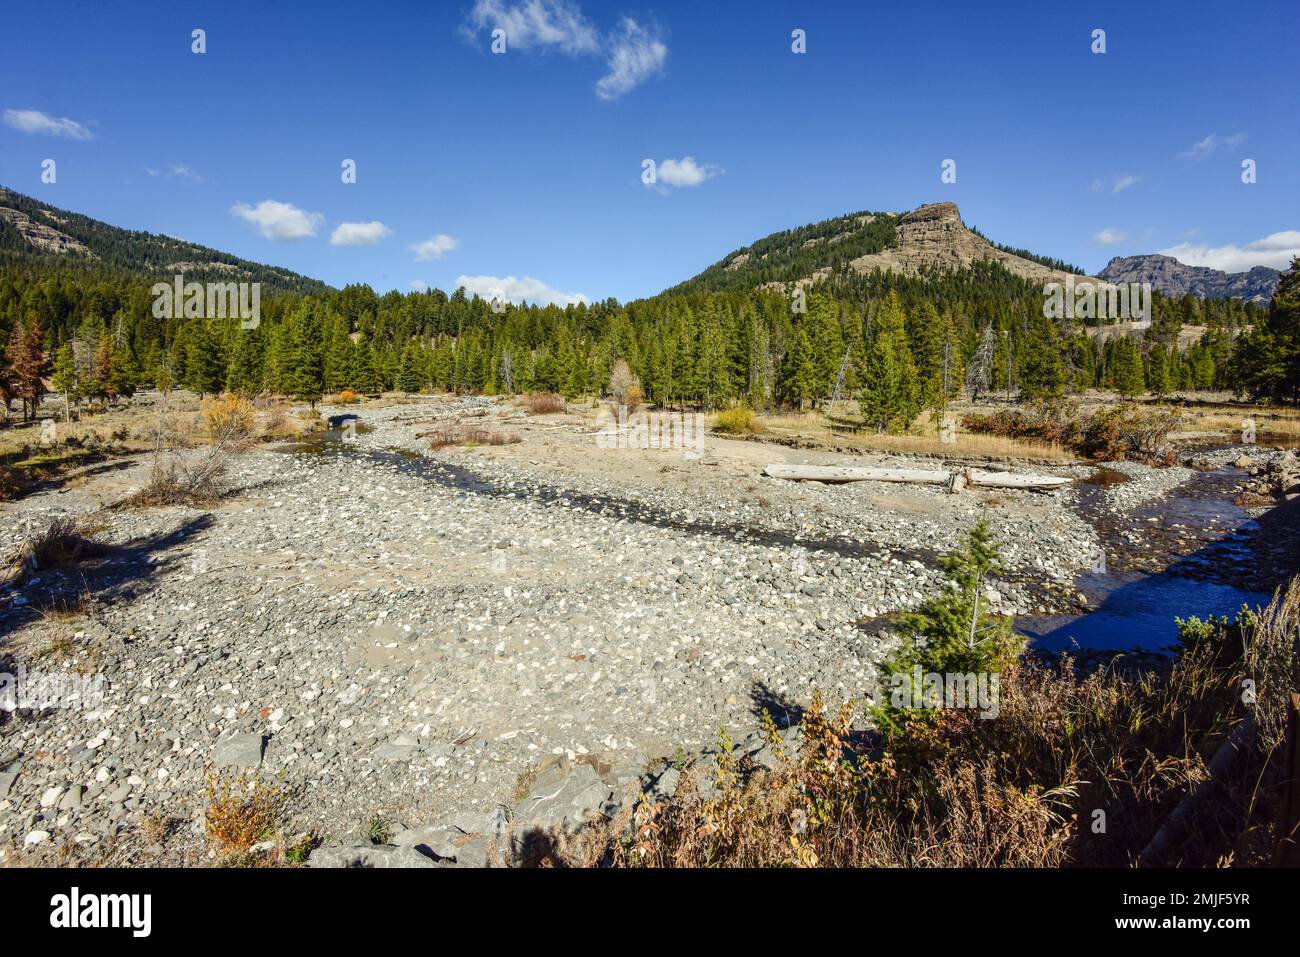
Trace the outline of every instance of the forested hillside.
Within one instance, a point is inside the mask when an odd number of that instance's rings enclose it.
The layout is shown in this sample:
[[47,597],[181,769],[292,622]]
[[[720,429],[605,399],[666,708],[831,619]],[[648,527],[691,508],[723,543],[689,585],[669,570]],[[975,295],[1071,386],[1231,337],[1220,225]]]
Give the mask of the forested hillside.
[[65,211],[0,186],[0,265],[7,271],[14,267],[30,266],[42,271],[60,265],[167,278],[181,270],[189,281],[242,281],[263,283],[268,291],[281,290],[316,294],[328,289],[326,284],[282,268],[260,264],[190,242],[163,235],[122,229],[77,213]]
[[[800,265],[795,249],[836,232],[820,230],[784,243],[766,268],[715,266],[696,280],[645,300],[557,306],[507,306],[501,311],[461,290],[378,294],[364,285],[266,297],[257,329],[242,329],[238,320],[159,319],[153,315],[152,277],[117,265],[139,254],[99,242],[102,229],[77,226],[76,237],[106,254],[96,263],[14,256],[0,264],[0,341],[6,343],[4,387],[10,396],[31,399],[52,375],[55,388],[79,397],[124,395],[141,386],[185,386],[197,392],[285,393],[308,401],[338,390],[558,391],[572,397],[602,391],[615,359],[626,359],[649,401],[669,406],[716,409],[739,401],[755,407],[807,407],[837,396],[860,399],[868,419],[885,429],[904,428],[922,408],[939,408],[964,389],[976,395],[1006,391],[1024,398],[1057,396],[1105,385],[1128,395],[1220,387],[1267,393],[1280,359],[1234,360],[1234,342],[1247,326],[1260,330],[1248,340],[1257,352],[1293,348],[1285,316],[1265,324],[1266,310],[1235,300],[1154,297],[1151,326],[1138,335],[1091,335],[1080,325],[1044,319],[1042,287],[991,261],[910,276],[895,272],[834,270],[800,297],[755,285]],[[886,241],[892,220],[885,215],[838,241],[855,252]],[[722,288],[702,289],[711,274]],[[859,213],[835,222],[860,224]],[[1200,336],[1180,335],[1188,327],[1199,327]]]

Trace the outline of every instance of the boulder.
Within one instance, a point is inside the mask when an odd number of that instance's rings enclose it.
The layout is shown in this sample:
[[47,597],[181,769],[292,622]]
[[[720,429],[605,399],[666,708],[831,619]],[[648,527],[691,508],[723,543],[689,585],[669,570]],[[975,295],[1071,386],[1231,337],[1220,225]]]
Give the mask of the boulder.
[[219,742],[214,750],[213,759],[215,765],[218,769],[228,767],[244,769],[255,769],[261,766],[264,749],[264,740],[261,735],[252,733],[238,733]]
[[401,847],[389,845],[365,845],[342,847],[325,847],[314,849],[308,857],[307,866],[315,868],[395,868],[404,869],[437,867],[438,863],[411,847]]

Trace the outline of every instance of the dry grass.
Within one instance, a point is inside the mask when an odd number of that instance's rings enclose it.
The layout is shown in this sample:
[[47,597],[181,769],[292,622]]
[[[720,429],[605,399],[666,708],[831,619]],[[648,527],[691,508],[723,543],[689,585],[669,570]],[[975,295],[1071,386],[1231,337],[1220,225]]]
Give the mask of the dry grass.
[[208,781],[205,817],[205,831],[209,845],[222,857],[247,853],[256,843],[273,839],[277,836],[284,811],[285,796],[279,789],[265,784],[259,776],[245,780],[236,775],[227,776],[213,775]]
[[556,393],[530,393],[523,397],[523,405],[531,415],[543,415],[564,412],[567,407],[564,397]]
[[925,415],[915,424],[916,432],[901,434],[877,434],[873,432],[836,431],[827,416],[814,412],[805,414],[761,416],[758,420],[764,432],[774,437],[802,440],[860,451],[906,455],[910,454],[1006,460],[1026,460],[1052,464],[1069,464],[1078,460],[1076,455],[1058,443],[1028,440],[958,431],[953,443],[942,442]]

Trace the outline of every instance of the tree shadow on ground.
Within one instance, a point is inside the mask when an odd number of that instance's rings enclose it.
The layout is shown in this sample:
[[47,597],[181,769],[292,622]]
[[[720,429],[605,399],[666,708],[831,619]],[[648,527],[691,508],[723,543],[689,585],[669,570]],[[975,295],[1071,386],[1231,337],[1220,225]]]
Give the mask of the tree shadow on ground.
[[769,714],[778,728],[786,728],[801,723],[805,708],[793,700],[771,689],[765,682],[757,681],[751,688],[752,712],[756,718],[761,718],[763,714]]
[[105,546],[71,564],[25,571],[15,586],[20,602],[9,601],[0,615],[0,640],[35,620],[61,613],[69,614],[87,611],[92,603],[107,604],[133,600],[158,575],[172,569],[183,558],[173,552],[192,537],[209,529],[215,523],[211,514],[203,514],[180,524],[171,530],[116,546]]

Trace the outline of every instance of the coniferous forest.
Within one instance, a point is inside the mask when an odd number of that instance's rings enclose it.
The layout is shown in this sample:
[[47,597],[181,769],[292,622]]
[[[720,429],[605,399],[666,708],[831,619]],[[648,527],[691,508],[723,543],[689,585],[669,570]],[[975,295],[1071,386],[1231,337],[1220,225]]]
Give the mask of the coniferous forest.
[[[4,390],[29,406],[50,381],[73,399],[126,397],[139,387],[280,394],[311,402],[336,391],[558,392],[570,397],[602,392],[614,362],[625,359],[648,400],[664,407],[711,410],[741,403],[757,409],[815,407],[833,398],[858,399],[868,422],[883,430],[903,429],[924,409],[938,410],[958,394],[1038,399],[1105,387],[1126,396],[1167,396],[1190,390],[1222,389],[1289,402],[1296,402],[1296,270],[1288,274],[1271,309],[1237,301],[1153,296],[1150,328],[1127,336],[1043,317],[1043,288],[991,262],[911,277],[878,271],[862,275],[844,267],[848,259],[889,244],[893,217],[878,216],[831,259],[821,279],[804,290],[782,280],[809,269],[808,242],[841,229],[848,216],[770,237],[747,250],[756,266],[730,269],[717,265],[665,293],[624,304],[611,299],[562,307],[490,303],[459,290],[379,293],[360,283],[335,290],[285,271],[243,263],[239,277],[264,281],[259,325],[247,330],[238,319],[157,318],[151,288],[161,277],[157,257],[141,258],[139,233],[98,260],[35,254],[8,226],[0,230],[0,341],[5,342]],[[95,220],[86,220],[79,233],[94,243]],[[212,251],[191,247],[199,261],[214,262]]]

